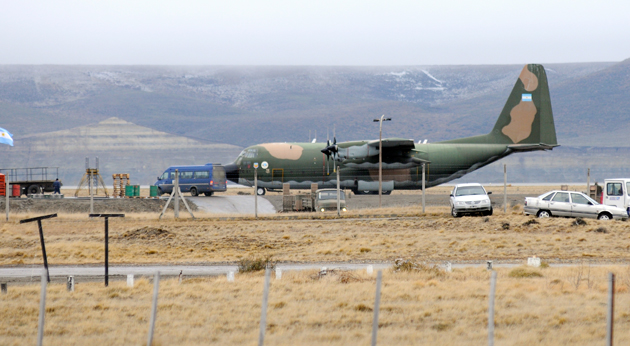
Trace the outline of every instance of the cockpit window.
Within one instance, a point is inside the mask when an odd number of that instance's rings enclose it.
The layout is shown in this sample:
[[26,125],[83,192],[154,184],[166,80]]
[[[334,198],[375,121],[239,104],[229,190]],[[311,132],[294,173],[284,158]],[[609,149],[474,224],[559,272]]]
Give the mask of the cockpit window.
[[243,151],[243,157],[246,158],[254,158],[258,156],[258,150],[256,149],[247,149]]
[[258,153],[258,150],[253,148],[249,148],[242,151],[239,155],[235,161],[237,165],[240,165],[243,161],[247,162],[249,161],[245,159],[251,159],[257,157]]

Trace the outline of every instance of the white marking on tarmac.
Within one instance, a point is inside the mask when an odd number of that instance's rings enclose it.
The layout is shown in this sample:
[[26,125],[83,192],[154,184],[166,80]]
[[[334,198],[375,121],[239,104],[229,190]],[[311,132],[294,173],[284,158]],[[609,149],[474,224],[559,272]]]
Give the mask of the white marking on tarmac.
[[[191,201],[196,204],[200,211],[209,213],[228,214],[254,214],[254,196],[213,196],[209,197],[186,197],[186,199]],[[265,198],[258,196],[258,214],[275,214],[277,209]]]

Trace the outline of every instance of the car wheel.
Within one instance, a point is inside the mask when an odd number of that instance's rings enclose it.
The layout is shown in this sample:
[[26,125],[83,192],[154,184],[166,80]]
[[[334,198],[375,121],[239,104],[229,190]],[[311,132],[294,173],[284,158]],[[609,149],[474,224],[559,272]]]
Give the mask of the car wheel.
[[207,196],[212,196],[213,194],[213,192],[204,192],[204,195]]
[[40,188],[38,185],[30,185],[27,190],[27,194],[30,195],[39,194],[41,189]]
[[157,195],[160,196],[164,193],[161,188],[158,187],[157,191]]
[[461,213],[457,212],[454,208],[455,207],[453,207],[451,212],[452,216],[456,218],[461,217]]
[[611,218],[609,214],[605,213],[601,213],[601,214],[597,216],[599,217],[596,219],[601,220],[610,220]]
[[194,187],[190,189],[190,192],[191,196],[195,196],[194,197],[198,196],[198,190]]
[[545,210],[541,210],[537,213],[537,217],[540,218],[547,218],[551,216],[551,213],[549,211]]
[[490,216],[493,215],[493,208],[490,208],[490,210],[486,212],[485,213],[486,216]]
[[257,192],[257,194],[261,196],[264,195],[265,195],[266,191],[265,188],[261,187],[258,187]]

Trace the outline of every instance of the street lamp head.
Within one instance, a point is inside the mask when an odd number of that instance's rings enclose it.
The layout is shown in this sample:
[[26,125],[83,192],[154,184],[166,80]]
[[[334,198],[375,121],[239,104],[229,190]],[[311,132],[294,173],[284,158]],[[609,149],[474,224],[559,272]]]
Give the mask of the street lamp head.
[[384,118],[383,121],[390,121],[393,119],[389,118]]
[[380,119],[374,119],[373,122],[380,122]]

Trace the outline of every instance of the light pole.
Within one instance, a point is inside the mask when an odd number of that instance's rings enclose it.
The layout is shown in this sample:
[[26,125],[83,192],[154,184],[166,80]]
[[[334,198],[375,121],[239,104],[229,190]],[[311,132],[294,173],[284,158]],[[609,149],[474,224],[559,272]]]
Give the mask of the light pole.
[[391,121],[391,118],[383,118],[386,116],[382,115],[379,120],[377,119],[372,120],[375,122],[379,122],[379,176],[379,208],[383,207],[382,206],[381,202],[382,194],[382,122],[385,121]]

